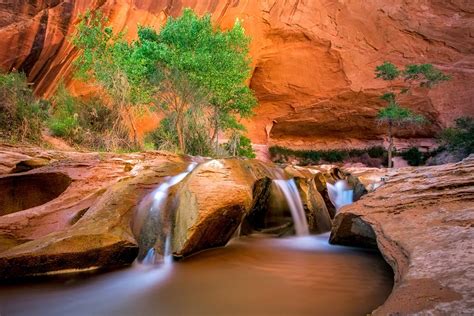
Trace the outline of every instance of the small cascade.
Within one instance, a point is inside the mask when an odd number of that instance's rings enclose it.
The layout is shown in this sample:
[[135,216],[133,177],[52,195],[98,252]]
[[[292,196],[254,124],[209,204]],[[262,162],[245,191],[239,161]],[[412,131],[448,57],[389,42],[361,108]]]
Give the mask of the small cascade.
[[331,201],[335,207],[337,211],[344,206],[348,205],[353,203],[353,197],[354,193],[346,180],[338,180],[334,185],[327,183],[328,194]]
[[[133,227],[135,234],[139,236],[140,250],[137,260],[142,264],[154,264],[158,262],[170,263],[172,259],[171,240],[171,225],[168,217],[163,210],[167,206],[169,189],[183,180],[198,165],[195,161],[187,167],[186,171],[172,177],[167,177],[163,183],[158,188],[148,195],[138,207]],[[157,246],[161,250],[162,256],[157,250]],[[161,245],[156,244],[161,240],[163,241]]]
[[307,221],[302,202],[297,188],[294,179],[286,180],[281,179],[273,180],[273,181],[282,192],[287,202],[291,212],[293,218],[296,234],[296,235],[301,236],[309,235],[309,230]]

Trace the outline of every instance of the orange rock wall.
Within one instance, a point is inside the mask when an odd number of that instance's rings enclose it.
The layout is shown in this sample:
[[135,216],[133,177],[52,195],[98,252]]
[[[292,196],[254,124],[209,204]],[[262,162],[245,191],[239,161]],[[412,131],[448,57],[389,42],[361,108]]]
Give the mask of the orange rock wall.
[[254,72],[250,83],[259,101],[255,116],[246,122],[250,137],[256,144],[276,144],[304,148],[320,148],[358,146],[379,143],[383,138],[383,130],[374,123],[374,117],[382,104],[378,97],[386,88],[385,83],[374,79],[373,70],[378,63],[388,60],[400,65],[417,62],[430,62],[452,75],[454,79],[430,91],[415,90],[404,103],[426,115],[436,124],[416,131],[402,130],[398,137],[411,139],[430,138],[440,128],[449,124],[460,115],[474,115],[474,30],[474,2],[463,0],[366,0],[310,0],[226,0],[39,0],[19,1],[7,0],[0,3],[0,67],[6,70],[17,69],[27,72],[39,95],[50,96],[60,79],[65,79],[71,89],[80,95],[91,89],[71,81],[71,63],[77,53],[66,40],[73,32],[78,14],[88,9],[103,10],[116,30],[127,28],[131,34],[135,34],[137,24],[160,26],[168,15],[177,15],[186,7],[194,8],[199,14],[211,12],[216,23],[225,28],[233,24],[235,18],[241,19],[247,32],[253,38],[251,50],[254,64]]

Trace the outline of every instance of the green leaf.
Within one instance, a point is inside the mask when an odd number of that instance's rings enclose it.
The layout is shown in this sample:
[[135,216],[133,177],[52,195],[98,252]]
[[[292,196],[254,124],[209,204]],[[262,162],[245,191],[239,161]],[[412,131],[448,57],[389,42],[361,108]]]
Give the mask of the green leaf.
[[396,79],[400,76],[400,72],[398,69],[395,65],[387,61],[382,64],[376,67],[375,71],[376,77],[376,78],[380,78],[387,81],[391,81]]

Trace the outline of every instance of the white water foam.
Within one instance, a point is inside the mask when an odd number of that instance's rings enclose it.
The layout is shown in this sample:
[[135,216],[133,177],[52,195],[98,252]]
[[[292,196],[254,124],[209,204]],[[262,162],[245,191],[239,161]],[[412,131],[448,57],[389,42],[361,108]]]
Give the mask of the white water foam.
[[[163,183],[154,191],[151,194],[153,200],[150,208],[149,208],[147,216],[152,216],[159,219],[160,214],[165,206],[167,205],[168,195],[169,189],[180,182],[190,173],[194,170],[198,163],[194,162],[187,167],[186,171],[172,177],[167,177]],[[166,232],[166,233],[163,257],[164,264],[172,262],[171,237],[171,231]],[[160,256],[156,252],[155,248],[151,247],[144,258],[140,263],[145,265],[150,264],[154,264],[159,261]],[[140,218],[145,218],[145,214],[140,214]]]
[[279,179],[273,181],[282,192],[287,202],[291,212],[293,218],[296,234],[296,235],[301,236],[309,235],[309,229],[302,202],[297,188],[294,179],[287,180]]
[[348,205],[353,203],[353,196],[354,192],[353,191],[346,180],[338,180],[334,185],[327,183],[328,194],[331,201],[335,207],[337,211],[344,206]]

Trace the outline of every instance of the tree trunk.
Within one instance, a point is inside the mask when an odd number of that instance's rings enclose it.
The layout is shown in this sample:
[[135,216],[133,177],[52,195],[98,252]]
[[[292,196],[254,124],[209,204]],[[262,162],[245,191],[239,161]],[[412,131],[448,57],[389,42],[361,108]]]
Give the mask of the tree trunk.
[[393,167],[392,156],[393,146],[394,148],[393,139],[393,130],[392,132],[393,125],[392,121],[389,121],[388,126],[389,145],[388,150],[388,168],[392,168]]
[[178,143],[180,151],[184,154],[186,153],[185,150],[185,144],[184,140],[183,129],[182,119],[179,114],[176,121],[176,127],[178,139]]
[[124,107],[132,130],[133,144],[137,149],[139,147],[138,136],[136,128],[132,115],[128,106],[127,105],[123,105],[123,109]]
[[214,120],[214,124],[215,142],[215,152],[217,155],[219,143],[219,121],[218,123],[219,118],[218,111],[217,107],[215,107]]

